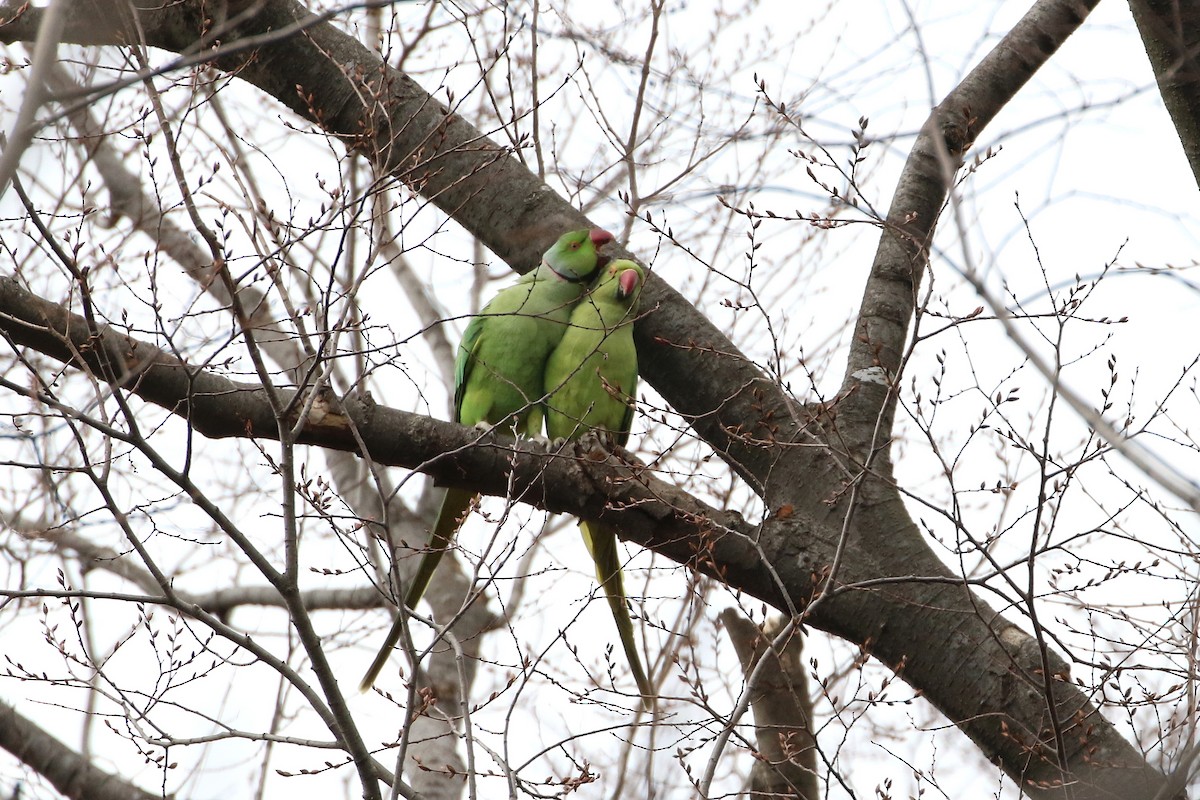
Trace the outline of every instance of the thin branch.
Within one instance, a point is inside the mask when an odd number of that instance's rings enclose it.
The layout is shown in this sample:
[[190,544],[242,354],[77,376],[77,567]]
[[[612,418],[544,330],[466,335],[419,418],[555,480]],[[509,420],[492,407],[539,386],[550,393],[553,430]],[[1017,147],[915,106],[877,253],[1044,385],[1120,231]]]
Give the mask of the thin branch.
[[0,199],[4,196],[16,172],[22,155],[31,143],[41,126],[35,123],[35,116],[45,98],[47,78],[57,62],[57,50],[69,13],[67,9],[72,0],[52,0],[44,12],[44,17],[38,28],[27,87],[11,131],[0,154]]

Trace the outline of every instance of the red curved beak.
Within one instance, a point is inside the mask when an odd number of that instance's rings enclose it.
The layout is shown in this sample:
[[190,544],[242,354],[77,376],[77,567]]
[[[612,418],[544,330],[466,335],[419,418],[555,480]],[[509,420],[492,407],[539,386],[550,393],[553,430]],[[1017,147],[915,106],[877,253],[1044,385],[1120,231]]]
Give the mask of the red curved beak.
[[615,237],[606,230],[598,228],[594,228],[590,231],[589,236],[593,244],[598,248],[610,242],[614,241]]
[[627,269],[618,276],[618,298],[621,299],[631,296],[636,289],[639,281],[639,274],[633,269]]
[[[589,233],[589,237],[594,246],[598,249],[604,245],[612,242],[616,239],[612,234],[603,229],[597,228],[592,228]],[[611,257],[603,254],[597,254],[597,272],[605,267],[611,261]]]

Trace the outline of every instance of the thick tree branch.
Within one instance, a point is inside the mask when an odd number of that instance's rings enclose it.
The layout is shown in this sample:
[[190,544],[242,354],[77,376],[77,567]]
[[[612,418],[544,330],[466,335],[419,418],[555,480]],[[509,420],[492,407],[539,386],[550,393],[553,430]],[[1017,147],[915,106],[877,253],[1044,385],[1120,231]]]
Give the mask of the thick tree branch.
[[1195,0],[1130,0],[1130,6],[1164,102],[1178,135],[1195,180],[1200,186],[1200,3]]
[[[647,469],[631,465],[603,452],[550,452],[544,443],[508,440],[449,423],[352,399],[343,403],[332,397],[321,397],[315,403],[297,442],[363,455],[352,427],[368,445],[370,457],[379,463],[419,470],[448,485],[469,486],[489,495],[506,496],[515,491],[519,499],[547,510],[614,522],[625,537],[683,563],[691,564],[772,603],[780,603],[780,589],[761,566],[761,555],[747,539],[752,529],[738,515],[715,509],[653,476]],[[0,331],[14,346],[27,347],[91,373],[187,420],[196,431],[211,438],[240,437],[275,439],[278,429],[264,389],[185,364],[172,355],[106,327],[90,334],[87,320],[22,289],[13,278],[0,278]],[[0,378],[11,391],[23,388]],[[293,398],[288,392],[279,393],[286,404]],[[729,565],[718,573],[713,564]]]
[[727,608],[719,615],[748,679],[757,668],[762,670],[756,684],[750,689],[759,753],[751,772],[751,796],[755,798],[794,798],[798,800],[817,800],[821,795],[817,772],[817,745],[813,731],[813,709],[808,686],[807,667],[803,659],[803,641],[798,631],[793,631],[779,651],[771,650],[771,643],[782,627],[780,623],[761,628],[732,608]]
[[929,262],[929,247],[961,158],[981,132],[1051,56],[1076,31],[1099,0],[1040,0],[932,111],[911,150],[894,193],[861,304],[843,386],[845,393],[863,387],[838,410],[843,418],[863,434],[851,440],[857,448],[868,448],[875,429],[891,432],[895,395],[862,378],[872,368],[882,369],[884,382],[893,383],[898,379],[906,347],[906,333],[915,313],[918,291]]
[[104,771],[20,714],[10,705],[0,701],[0,746],[41,775],[62,795],[73,800],[162,800],[162,795],[148,793],[117,775]]
[[[361,43],[327,23],[313,24],[305,8],[288,0],[267,0],[256,15],[234,31],[221,30],[220,47],[208,53],[210,60],[256,86],[374,160],[380,168],[432,200],[519,272],[531,269],[562,230],[591,226],[591,222],[527,170],[523,164],[433,97],[407,75],[391,69]],[[643,295],[643,309],[652,309],[636,327],[642,373],[746,479],[756,486],[771,464],[770,449],[758,445],[748,434],[767,440],[778,423],[760,422],[765,416],[787,417],[790,403],[730,341],[670,287],[652,276]],[[138,2],[138,24],[147,44],[178,53],[191,53],[204,24],[203,4],[192,0],[164,7],[157,3]],[[64,42],[117,44],[131,39],[133,29],[121,24],[125,3],[81,0],[63,35]],[[0,18],[13,21],[0,27],[0,42],[19,41],[36,34],[40,11],[15,3],[0,3]],[[290,37],[273,37],[270,47],[246,50],[238,42],[289,29],[303,31]],[[698,374],[714,374],[720,379],[703,386],[693,378]]]

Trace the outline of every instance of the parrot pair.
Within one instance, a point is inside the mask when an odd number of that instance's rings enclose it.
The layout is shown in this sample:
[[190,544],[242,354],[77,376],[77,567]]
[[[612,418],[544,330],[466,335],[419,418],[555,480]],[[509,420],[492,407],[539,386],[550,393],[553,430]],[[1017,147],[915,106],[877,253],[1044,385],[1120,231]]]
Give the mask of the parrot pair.
[[[608,430],[622,446],[628,438],[638,370],[631,330],[644,277],[641,267],[626,259],[612,262],[587,296],[587,284],[607,259],[596,251],[614,238],[601,228],[564,233],[544,255],[538,267],[498,293],[469,324],[460,343],[455,365],[455,419],[462,425],[514,426],[518,434],[539,436],[544,419],[552,438],[576,439],[592,429]],[[580,523],[584,539],[594,559],[644,703],[653,695],[638,655],[623,590],[615,532],[593,523]],[[471,490],[449,488],[431,532],[429,546],[409,586],[404,602],[410,609],[416,606],[475,498]],[[400,637],[402,618],[397,619],[359,686],[363,692],[371,687]]]

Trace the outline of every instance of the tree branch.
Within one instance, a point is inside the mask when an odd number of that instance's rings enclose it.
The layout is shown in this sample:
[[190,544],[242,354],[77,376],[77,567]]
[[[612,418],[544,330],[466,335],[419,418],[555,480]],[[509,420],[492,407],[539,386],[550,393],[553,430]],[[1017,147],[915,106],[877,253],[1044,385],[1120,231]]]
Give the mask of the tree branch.
[[[296,442],[368,456],[382,464],[419,470],[448,485],[470,487],[498,497],[515,493],[519,499],[547,510],[611,522],[629,539],[678,561],[694,565],[769,602],[780,602],[780,588],[772,583],[769,571],[756,567],[763,556],[747,540],[752,528],[736,514],[715,509],[653,476],[649,471],[602,452],[551,452],[543,442],[505,439],[433,418],[373,405],[367,400],[320,397],[316,401]],[[279,432],[265,390],[189,365],[150,344],[123,335],[106,326],[89,334],[87,320],[22,289],[12,277],[0,277],[0,332],[15,346],[29,347],[122,388],[187,420],[196,431],[210,438],[230,437],[276,439]],[[0,385],[17,392],[29,391],[1,377]],[[291,404],[293,392],[279,390],[283,404]],[[370,450],[362,454],[353,427]],[[730,570],[715,571],[714,563],[732,565]]]
[[[207,59],[270,94],[292,110],[371,158],[380,168],[427,197],[520,273],[532,268],[561,231],[594,225],[514,159],[509,148],[500,147],[433,97],[407,75],[390,68],[362,44],[327,23],[313,24],[307,9],[289,0],[264,0],[258,13],[235,30],[223,30],[219,45],[206,53]],[[642,374],[754,486],[771,466],[770,449],[745,436],[756,431],[765,442],[772,434],[771,418],[791,414],[789,401],[723,334],[670,287],[652,275],[642,296],[643,315],[635,328]],[[204,26],[203,4],[195,0],[164,6],[138,1],[138,28],[148,45],[179,53],[191,53]],[[79,0],[62,40],[82,44],[119,44],[135,35],[120,22],[126,3]],[[13,20],[0,28],[0,42],[18,41],[36,34],[40,11],[12,2],[0,4],[0,17]],[[270,46],[246,51],[239,41],[302,27],[303,35],[271,38]],[[694,378],[701,373],[720,378],[704,386]],[[617,247],[614,256],[635,257]]]
[[[853,394],[838,412],[848,421],[853,419],[867,438],[876,430],[891,432],[895,394],[882,388],[898,381],[906,348],[906,333],[915,313],[918,291],[929,260],[929,247],[961,158],[986,126],[1079,27],[1099,0],[1039,0],[1026,14],[930,114],[907,159],[896,188],[864,291],[842,390]],[[883,369],[882,384],[863,379],[872,369]],[[859,448],[869,447],[869,440],[860,436],[853,443]]]
[[782,626],[778,624],[760,628],[733,608],[728,608],[720,613],[720,618],[735,649],[744,674],[749,678],[763,658],[768,659],[756,684],[750,688],[759,752],[751,773],[750,796],[757,798],[795,798],[799,800],[816,800],[821,796],[817,775],[817,745],[813,730],[812,702],[809,693],[806,666],[803,660],[803,641],[798,631],[793,631],[785,645],[775,652],[770,645]]
[[1196,181],[1200,186],[1200,3],[1195,0],[1130,0],[1129,4],[1166,107],[1173,123]]
[[118,776],[95,767],[91,761],[70,748],[19,713],[7,703],[0,701],[0,746],[47,779],[62,795],[73,800],[163,800],[162,795],[149,793]]

